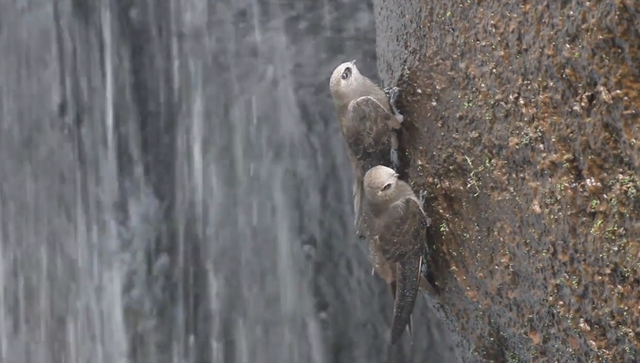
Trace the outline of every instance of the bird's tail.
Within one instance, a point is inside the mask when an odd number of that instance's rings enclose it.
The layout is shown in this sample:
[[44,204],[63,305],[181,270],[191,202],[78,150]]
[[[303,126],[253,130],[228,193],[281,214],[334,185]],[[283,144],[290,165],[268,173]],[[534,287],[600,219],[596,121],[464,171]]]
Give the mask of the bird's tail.
[[[396,296],[396,281],[391,281],[393,282],[389,283],[390,291],[391,291],[394,302],[395,302]],[[409,333],[410,338],[412,338],[412,314],[406,328],[408,335]]]
[[402,335],[408,325],[411,332],[411,317],[419,289],[420,277],[420,273],[422,262],[422,256],[418,255],[415,256],[409,256],[399,263],[398,262],[397,281],[395,296],[394,311],[391,330],[391,343],[395,344]]
[[[413,323],[412,314],[409,319],[409,321],[406,327],[406,330],[409,335],[412,341],[413,330],[412,332],[412,329]],[[392,295],[395,303],[396,295],[396,282],[394,281],[389,284]]]

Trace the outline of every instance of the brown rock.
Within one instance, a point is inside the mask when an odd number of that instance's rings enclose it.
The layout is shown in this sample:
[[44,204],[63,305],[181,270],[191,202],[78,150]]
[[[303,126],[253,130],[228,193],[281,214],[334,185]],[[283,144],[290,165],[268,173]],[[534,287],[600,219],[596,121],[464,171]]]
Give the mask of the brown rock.
[[441,316],[468,346],[458,347],[462,362],[517,362],[632,362],[640,360],[638,244],[640,237],[639,213],[640,125],[640,37],[637,31],[637,13],[628,2],[594,2],[586,3],[484,1],[479,5],[465,1],[387,1],[375,1],[379,74],[386,84],[402,88],[399,106],[405,118],[401,132],[401,165],[409,167],[400,175],[417,188],[430,190],[425,212],[434,219],[431,240],[437,246],[429,264],[435,269],[436,283],[443,289]]

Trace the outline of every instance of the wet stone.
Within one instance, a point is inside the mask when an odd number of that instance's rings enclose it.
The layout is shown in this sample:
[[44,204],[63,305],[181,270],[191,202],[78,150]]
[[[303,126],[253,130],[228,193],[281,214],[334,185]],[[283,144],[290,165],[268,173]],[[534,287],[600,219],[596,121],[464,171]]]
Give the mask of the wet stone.
[[585,3],[484,1],[480,5],[463,1],[439,2],[376,1],[378,69],[382,80],[403,90],[397,104],[405,117],[401,134],[401,164],[408,167],[400,173],[417,189],[429,190],[424,209],[433,220],[430,242],[435,246],[428,262],[440,289],[441,317],[460,338],[458,353],[463,362],[634,362],[640,359],[639,257],[640,225],[639,213],[640,127],[640,36],[637,30],[637,15],[627,4],[596,2]]

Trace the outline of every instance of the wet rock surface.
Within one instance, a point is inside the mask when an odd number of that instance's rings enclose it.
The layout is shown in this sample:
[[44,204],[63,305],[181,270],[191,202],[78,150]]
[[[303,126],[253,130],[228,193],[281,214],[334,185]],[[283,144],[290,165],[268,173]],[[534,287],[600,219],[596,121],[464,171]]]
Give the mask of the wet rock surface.
[[455,362],[447,332],[420,300],[416,308],[414,344],[404,337],[396,347],[388,343],[393,304],[386,284],[371,274],[365,246],[354,237],[350,169],[327,85],[332,69],[341,62],[357,59],[367,75],[375,76],[374,21],[370,2],[356,1],[120,0],[116,1],[20,0],[0,2],[0,271],[0,363],[245,363],[352,363]]
[[640,281],[640,202],[638,173],[640,169],[640,49],[639,14],[631,2],[596,1],[588,2],[536,2],[482,1],[480,5],[462,1],[405,2],[376,0],[378,63],[381,78],[402,88],[401,107],[406,119],[400,143],[405,147],[406,178],[417,188],[428,188],[427,210],[433,219],[432,240],[434,252],[430,262],[439,286],[442,290],[440,315],[459,336],[459,355],[464,362],[634,362],[640,359]]

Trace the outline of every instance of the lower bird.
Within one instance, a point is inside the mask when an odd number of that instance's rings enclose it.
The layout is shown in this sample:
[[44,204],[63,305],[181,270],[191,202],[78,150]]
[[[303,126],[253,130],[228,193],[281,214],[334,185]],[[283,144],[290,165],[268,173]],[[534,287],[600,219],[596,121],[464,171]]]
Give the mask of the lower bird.
[[421,275],[424,254],[426,250],[426,230],[431,221],[423,211],[421,203],[409,185],[398,178],[398,174],[391,168],[379,165],[368,170],[364,176],[363,225],[365,236],[369,242],[370,259],[375,271],[390,285],[394,298],[394,310],[391,331],[391,343],[395,344],[407,327],[411,333],[411,316],[420,286],[427,290],[431,290],[430,284]]

